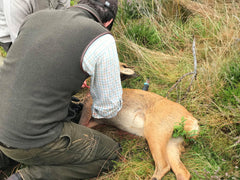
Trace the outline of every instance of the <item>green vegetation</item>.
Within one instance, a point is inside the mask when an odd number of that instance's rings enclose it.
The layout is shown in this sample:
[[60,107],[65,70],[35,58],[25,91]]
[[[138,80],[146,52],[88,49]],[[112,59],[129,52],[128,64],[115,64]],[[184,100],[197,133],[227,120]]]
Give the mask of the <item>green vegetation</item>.
[[2,47],[0,45],[0,56],[1,56],[5,57],[6,55],[6,53]]
[[[113,28],[113,33],[116,38],[119,54],[120,61],[126,63],[130,66],[133,66],[138,76],[127,80],[122,83],[123,87],[141,89],[146,79],[150,78],[150,85],[149,90],[158,94],[164,96],[175,82],[185,74],[194,70],[192,49],[193,37],[195,37],[196,41],[197,71],[198,75],[185,99],[181,100],[189,85],[191,76],[186,76],[170,94],[168,98],[183,105],[198,119],[201,126],[201,131],[197,140],[188,142],[186,152],[182,154],[182,160],[192,175],[192,179],[239,179],[240,132],[240,36],[240,12],[239,8],[240,3],[235,1],[223,1],[207,0],[197,1],[185,0],[157,1],[153,0],[149,1],[143,0],[120,0],[119,7],[118,17]],[[100,179],[150,179],[154,169],[153,162],[151,155],[148,149],[146,151],[147,143],[135,138],[132,140],[120,140],[124,150],[122,156],[127,160],[118,162],[115,170],[101,177]],[[174,130],[174,136],[187,136],[180,123]],[[174,173],[170,172],[163,179],[175,179]],[[145,167],[139,173],[139,167]],[[140,162],[138,157],[142,155],[142,159]],[[117,134],[112,137],[116,138]]]
[[[201,0],[164,0],[160,1],[154,0],[119,0],[119,11],[112,32],[116,39],[120,61],[134,67],[138,76],[122,82],[123,87],[141,89],[146,79],[150,79],[149,91],[165,96],[172,85],[184,74],[193,71],[193,57],[192,48],[193,36],[196,40],[197,71],[198,75],[185,99],[181,100],[190,83],[190,76],[184,78],[178,86],[168,95],[170,100],[177,101],[188,109],[198,119],[201,126],[201,132],[196,141],[190,142],[182,156],[182,160],[191,174],[193,180],[204,179],[240,179],[240,173],[240,95],[240,5],[239,1]],[[129,135],[120,135],[116,129],[109,129],[102,131],[120,142],[122,146],[121,161],[117,162],[113,171],[102,175],[99,179],[119,180],[134,179],[150,179],[154,169],[154,164],[146,142],[143,138]],[[175,179],[175,175],[170,171],[163,179]],[[174,132],[178,135],[184,135],[183,131]]]
[[181,122],[175,125],[174,128],[173,132],[172,137],[175,138],[180,136],[184,138],[185,142],[190,143],[188,142],[192,141],[194,142],[195,140],[190,138],[192,138],[192,137],[197,135],[197,131],[194,130],[189,132],[185,131],[184,128],[185,123],[186,119],[183,117],[182,116]]

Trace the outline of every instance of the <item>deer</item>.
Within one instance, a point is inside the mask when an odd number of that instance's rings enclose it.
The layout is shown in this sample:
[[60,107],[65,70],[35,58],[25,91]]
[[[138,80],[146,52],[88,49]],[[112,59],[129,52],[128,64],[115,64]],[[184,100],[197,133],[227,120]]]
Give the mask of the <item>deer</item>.
[[191,174],[180,159],[181,153],[185,151],[184,146],[184,139],[181,137],[173,138],[172,136],[175,126],[180,124],[184,117],[184,130],[190,135],[189,137],[196,139],[197,136],[200,130],[198,120],[184,107],[180,104],[172,101],[155,93],[138,89],[123,89],[123,93],[122,97],[123,101],[122,108],[115,117],[108,119],[96,119],[92,118],[91,114],[92,99],[90,95],[85,98],[81,116],[79,123],[80,124],[91,128],[100,124],[105,124],[114,126],[122,130],[138,136],[141,136],[145,138],[147,142],[155,164],[155,170],[151,180],[161,180],[171,169],[174,173],[177,180],[187,180],[191,178]]

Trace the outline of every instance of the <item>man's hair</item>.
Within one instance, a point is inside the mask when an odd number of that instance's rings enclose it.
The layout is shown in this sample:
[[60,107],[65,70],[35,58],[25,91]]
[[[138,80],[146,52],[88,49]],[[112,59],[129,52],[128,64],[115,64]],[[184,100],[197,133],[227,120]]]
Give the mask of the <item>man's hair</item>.
[[[104,23],[112,19],[114,20],[116,16],[118,8],[118,0],[79,0],[78,4],[85,4],[96,10],[98,13],[102,22]],[[112,26],[112,22],[111,25],[109,26]],[[108,28],[109,30],[109,27]],[[111,30],[111,27],[110,28]]]

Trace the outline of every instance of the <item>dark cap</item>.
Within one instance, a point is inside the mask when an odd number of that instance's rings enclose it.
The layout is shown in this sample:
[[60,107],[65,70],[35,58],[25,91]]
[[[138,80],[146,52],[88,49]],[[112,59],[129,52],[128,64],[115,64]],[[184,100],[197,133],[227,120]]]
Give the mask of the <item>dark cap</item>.
[[104,6],[110,9],[114,15],[115,18],[117,13],[118,7],[118,0],[96,0],[102,3],[103,5],[104,3]]
[[78,4],[86,4],[95,9],[98,13],[102,22],[104,23],[112,19],[113,19],[112,23],[107,27],[110,31],[111,30],[114,20],[116,17],[117,12],[118,8],[118,0],[79,0]]

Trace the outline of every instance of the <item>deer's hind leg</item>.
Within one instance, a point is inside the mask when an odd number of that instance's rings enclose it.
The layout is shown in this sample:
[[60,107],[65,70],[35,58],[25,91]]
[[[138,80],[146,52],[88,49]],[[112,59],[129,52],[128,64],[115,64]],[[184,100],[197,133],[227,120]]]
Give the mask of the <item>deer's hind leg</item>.
[[168,161],[167,152],[167,145],[169,140],[171,136],[171,132],[169,133],[165,126],[161,122],[157,121],[153,121],[152,117],[144,117],[146,118],[144,126],[144,135],[147,141],[153,158],[155,163],[155,171],[152,177],[152,180],[160,180],[166,173],[170,171],[170,166]]
[[181,152],[183,152],[184,151],[183,142],[184,141],[182,137],[177,137],[179,138],[171,138],[168,143],[167,150],[168,158],[170,166],[173,172],[175,173],[177,180],[189,180],[191,176],[189,172],[185,166],[180,159]]

